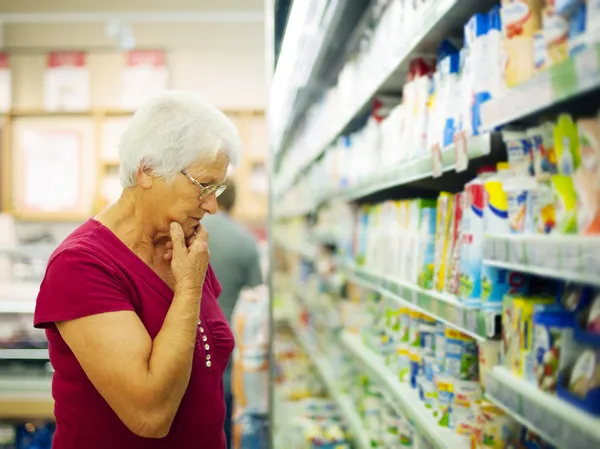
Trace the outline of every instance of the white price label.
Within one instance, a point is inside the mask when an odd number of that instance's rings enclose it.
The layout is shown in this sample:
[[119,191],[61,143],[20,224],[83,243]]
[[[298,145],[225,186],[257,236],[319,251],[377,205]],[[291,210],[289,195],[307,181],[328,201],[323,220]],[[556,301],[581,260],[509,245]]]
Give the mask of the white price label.
[[476,332],[477,330],[477,312],[473,310],[467,312],[467,328],[472,332]]
[[594,86],[597,83],[599,75],[599,70],[596,50],[595,46],[590,46],[578,53],[574,57],[574,62],[577,78],[578,86],[580,89]]
[[413,290],[410,295],[410,299],[412,303],[416,305],[418,301],[418,292],[415,290]]
[[455,310],[455,324],[460,327],[464,327],[464,313],[463,309],[457,307]]
[[466,135],[464,131],[460,131],[455,134],[454,138],[454,142],[455,162],[456,172],[462,172],[467,170],[469,161],[467,151],[467,142]]
[[437,144],[432,147],[431,151],[432,163],[432,173],[434,178],[438,178],[442,175],[443,167],[442,157],[441,150],[442,152],[441,145]]

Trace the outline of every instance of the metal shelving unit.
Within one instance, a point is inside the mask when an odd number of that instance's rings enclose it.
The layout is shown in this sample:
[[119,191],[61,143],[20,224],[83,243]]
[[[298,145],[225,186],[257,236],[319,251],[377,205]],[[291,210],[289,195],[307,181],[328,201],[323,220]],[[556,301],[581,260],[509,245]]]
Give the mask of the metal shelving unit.
[[[489,10],[497,1],[440,0],[435,2],[415,18],[404,34],[406,38],[389,53],[382,52],[373,64],[383,68],[369,79],[361,81],[343,107],[327,121],[316,125],[316,137],[303,143],[300,157],[292,160],[296,165],[285,164],[288,136],[294,136],[294,126],[302,127],[302,116],[308,109],[307,98],[319,98],[317,94],[297,100],[302,106],[290,116],[291,127],[285,129],[286,138],[273,142],[277,156],[277,167],[271,187],[271,220],[275,232],[279,224],[304,219],[308,225],[314,222],[324,204],[343,202],[352,205],[369,204],[384,199],[415,198],[413,187],[418,186],[431,194],[444,190],[458,192],[477,166],[500,161],[498,155],[507,156],[498,129],[506,125],[531,123],[543,113],[552,113],[576,104],[586,95],[600,92],[600,44],[594,45],[511,90],[483,104],[480,112],[484,134],[466,139],[464,155],[460,156],[456,144],[441,149],[439,160],[429,154],[407,162],[381,168],[342,188],[311,189],[308,181],[301,183],[304,177],[314,173],[313,168],[340,137],[359,130],[375,99],[381,93],[401,93],[410,60],[416,57],[433,54],[441,41],[463,26],[472,14]],[[600,286],[600,237],[542,235],[487,235],[483,247],[485,264],[518,272]],[[600,445],[600,420],[569,405],[558,397],[547,394],[501,367],[495,367],[486,378],[487,397],[515,419],[557,446],[572,449],[585,449]],[[501,332],[501,311],[469,307],[452,295],[427,289],[366,266],[343,262],[339,268],[349,280],[401,305],[429,316],[480,341],[499,338]],[[367,347],[358,336],[343,330],[339,341],[367,374],[376,382],[435,448],[459,449],[467,446],[465,440],[453,432],[438,426],[413,389],[401,383],[378,355]],[[299,242],[272,239],[282,248],[317,266],[319,261],[314,243],[323,246],[337,243],[335,232],[322,242],[317,235],[309,235]],[[327,384],[328,374],[325,361],[316,354],[314,360]],[[294,194],[306,186],[313,195],[309,199]],[[322,96],[327,86],[320,86]]]

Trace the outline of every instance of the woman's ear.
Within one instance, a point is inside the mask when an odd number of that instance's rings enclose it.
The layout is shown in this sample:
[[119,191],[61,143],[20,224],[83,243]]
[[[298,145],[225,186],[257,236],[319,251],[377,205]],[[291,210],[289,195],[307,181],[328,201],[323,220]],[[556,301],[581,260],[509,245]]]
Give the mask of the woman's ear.
[[153,176],[152,170],[142,164],[138,169],[136,174],[137,184],[144,189],[148,189],[152,187],[154,177]]

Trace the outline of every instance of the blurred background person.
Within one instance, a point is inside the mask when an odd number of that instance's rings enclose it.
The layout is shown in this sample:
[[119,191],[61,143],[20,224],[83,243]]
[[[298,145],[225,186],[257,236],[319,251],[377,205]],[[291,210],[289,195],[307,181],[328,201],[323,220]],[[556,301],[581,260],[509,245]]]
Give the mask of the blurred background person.
[[[214,215],[205,217],[203,224],[209,234],[209,247],[211,254],[211,264],[223,288],[222,292],[219,298],[219,303],[229,323],[232,324],[232,315],[242,289],[255,287],[263,284],[259,255],[255,238],[247,228],[235,219],[232,215],[236,200],[236,183],[231,179],[227,179],[225,191],[218,198],[219,211]],[[227,445],[231,448],[231,419],[234,407],[231,386],[232,371],[230,362],[223,378],[227,411],[225,423],[225,431],[227,438]]]

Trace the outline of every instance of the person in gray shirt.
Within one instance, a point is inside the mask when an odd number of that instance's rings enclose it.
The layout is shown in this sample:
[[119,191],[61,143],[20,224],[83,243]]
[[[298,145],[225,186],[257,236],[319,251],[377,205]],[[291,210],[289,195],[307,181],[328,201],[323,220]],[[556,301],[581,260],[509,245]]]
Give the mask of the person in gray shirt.
[[[236,187],[234,182],[229,179],[225,183],[226,189],[217,199],[219,208],[219,212],[214,215],[206,215],[202,221],[202,225],[208,232],[211,265],[222,287],[222,291],[218,301],[230,325],[234,308],[242,289],[246,287],[253,288],[263,283],[258,250],[254,237],[243,225],[232,218],[231,213],[235,204],[236,196]],[[227,438],[227,448],[231,447],[231,415],[233,411],[233,400],[231,390],[231,361],[223,377],[227,413],[225,423],[225,430]]]

